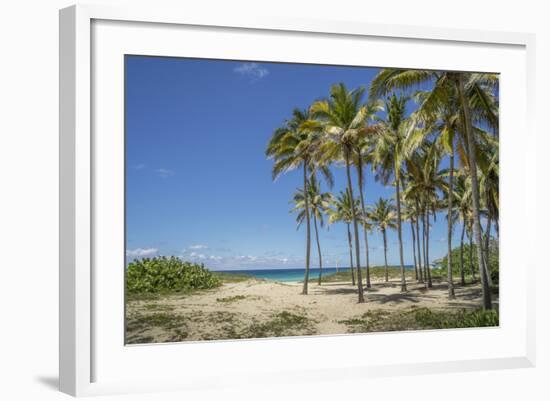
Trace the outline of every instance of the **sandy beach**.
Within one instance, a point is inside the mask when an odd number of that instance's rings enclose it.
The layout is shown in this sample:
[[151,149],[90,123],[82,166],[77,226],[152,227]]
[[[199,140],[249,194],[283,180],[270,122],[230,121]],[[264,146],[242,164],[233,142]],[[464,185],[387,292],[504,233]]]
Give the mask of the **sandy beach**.
[[[279,282],[251,279],[241,282],[225,283],[219,288],[197,292],[190,295],[169,295],[152,299],[130,300],[127,305],[127,342],[132,343],[210,340],[283,336],[320,335],[410,329],[416,329],[408,320],[413,319],[417,312],[456,312],[480,308],[481,290],[480,285],[472,284],[456,288],[456,299],[448,300],[446,283],[435,281],[432,289],[426,290],[423,284],[409,281],[407,293],[401,293],[398,280],[388,282],[376,281],[365,294],[366,303],[357,304],[357,289],[348,282],[310,283],[308,296],[300,295],[302,284],[298,282]],[[498,307],[498,297],[493,300]]]

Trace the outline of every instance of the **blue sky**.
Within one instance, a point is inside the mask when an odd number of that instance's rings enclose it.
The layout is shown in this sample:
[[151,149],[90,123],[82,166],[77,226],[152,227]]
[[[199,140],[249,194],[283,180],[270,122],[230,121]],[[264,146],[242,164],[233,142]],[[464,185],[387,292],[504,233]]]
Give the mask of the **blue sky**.
[[[265,158],[265,147],[274,129],[281,125],[295,107],[306,108],[316,99],[326,96],[332,83],[344,82],[349,89],[368,85],[378,69],[374,68],[286,64],[132,56],[126,56],[126,199],[127,260],[143,256],[172,255],[196,262],[201,262],[213,270],[304,267],[305,228],[296,229],[295,215],[290,214],[292,193],[302,184],[300,172],[288,172],[273,183],[271,177],[272,161]],[[320,239],[326,266],[347,265],[349,261],[345,226],[337,224],[321,230]],[[446,226],[444,216],[439,216],[432,229],[430,252],[433,260],[446,254]],[[380,197],[391,197],[395,190],[375,183],[372,174],[367,172],[366,203],[371,204]],[[371,264],[383,264],[382,236],[377,231],[370,236]],[[396,232],[388,234],[388,261],[397,265],[399,258]],[[412,242],[408,223],[403,230],[405,262],[412,265]],[[334,194],[345,188],[344,169],[334,167],[335,179]],[[316,248],[312,247],[313,268],[317,264]]]

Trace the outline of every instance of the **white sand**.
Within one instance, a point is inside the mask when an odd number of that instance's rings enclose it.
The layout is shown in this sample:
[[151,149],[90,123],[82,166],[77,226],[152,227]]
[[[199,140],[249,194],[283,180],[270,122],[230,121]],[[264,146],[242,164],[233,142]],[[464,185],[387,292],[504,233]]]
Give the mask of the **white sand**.
[[[424,307],[434,310],[453,310],[478,308],[481,304],[481,293],[479,285],[471,285],[456,288],[456,300],[448,300],[446,283],[434,283],[433,288],[426,290],[422,284],[408,282],[408,292],[401,294],[398,280],[389,283],[373,282],[373,287],[365,293],[365,303],[358,304],[357,288],[348,283],[339,282],[324,283],[320,286],[315,283],[309,284],[309,295],[301,295],[302,283],[285,283],[251,280],[245,282],[227,283],[217,289],[202,292],[184,297],[174,295],[155,301],[134,301],[129,303],[128,308],[129,315],[155,313],[160,311],[185,317],[185,338],[174,336],[174,328],[153,327],[130,334],[153,338],[154,342],[227,338],[227,330],[240,330],[248,325],[269,322],[275,314],[285,311],[298,315],[306,316],[313,326],[308,330],[298,331],[293,335],[308,334],[342,334],[347,332],[347,326],[341,321],[360,317],[368,311],[384,310],[389,312]],[[245,297],[240,299],[233,297]]]

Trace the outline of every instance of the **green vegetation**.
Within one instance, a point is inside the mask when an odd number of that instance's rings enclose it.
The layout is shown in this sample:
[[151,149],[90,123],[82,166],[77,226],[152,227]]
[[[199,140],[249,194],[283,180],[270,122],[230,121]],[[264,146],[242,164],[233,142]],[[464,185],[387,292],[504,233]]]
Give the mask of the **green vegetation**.
[[[351,281],[351,276],[352,272],[348,268],[348,270],[339,271],[338,273],[333,273],[323,276],[322,282],[342,282]],[[375,267],[370,267],[370,274],[371,278],[377,279],[381,279],[385,278],[386,269],[382,266],[377,266]],[[387,273],[388,271],[388,278],[392,280],[401,278],[400,266],[388,266]],[[411,280],[414,276],[414,270],[407,269],[405,272],[406,276]]]
[[[499,284],[499,253],[498,242],[494,240],[491,240],[489,248],[489,262],[490,278],[494,286]],[[475,255],[476,251],[476,246],[474,245],[464,244],[463,248],[464,266],[464,271],[466,275],[473,279],[471,272],[479,273],[478,261],[469,255]],[[460,268],[460,246],[452,249],[452,272],[454,277],[460,277],[461,273]],[[432,270],[434,274],[438,274],[443,276],[447,274],[447,255],[441,259],[435,262],[435,266]],[[472,260],[473,270],[470,265],[470,261]]]
[[339,321],[339,323],[346,325],[349,333],[358,333],[388,331],[436,329],[464,328],[475,327],[491,327],[499,325],[499,319],[498,312],[494,310],[485,311],[481,309],[452,311],[444,310],[433,310],[426,308],[420,308],[412,307],[408,310],[396,312],[390,312],[383,310],[378,310],[370,311],[356,318]]
[[243,295],[235,295],[237,296],[233,296],[221,298],[217,298],[216,301],[219,302],[226,303],[230,303],[241,300],[246,299],[247,297]]
[[244,338],[251,338],[274,337],[305,334],[314,334],[314,329],[310,320],[306,316],[286,311],[274,314],[269,321],[260,323],[254,323],[247,328],[244,332]]
[[217,287],[221,285],[220,279],[202,265],[185,262],[178,258],[174,257],[158,257],[135,260],[128,265],[126,275],[126,289],[128,294],[145,294],[152,293],[181,292],[186,293],[194,290],[209,289]]
[[212,274],[222,282],[225,283],[234,283],[246,281],[251,280],[260,280],[253,276],[241,273],[237,273],[217,272],[212,272]]

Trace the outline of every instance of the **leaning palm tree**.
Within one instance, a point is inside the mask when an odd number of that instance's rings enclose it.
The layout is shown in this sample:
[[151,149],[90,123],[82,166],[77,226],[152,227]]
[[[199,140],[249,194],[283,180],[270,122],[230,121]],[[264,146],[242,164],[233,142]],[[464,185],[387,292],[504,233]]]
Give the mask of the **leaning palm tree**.
[[[324,227],[324,217],[328,210],[332,201],[332,194],[328,192],[321,192],[320,184],[314,174],[310,178],[308,185],[308,195],[310,212],[313,219],[316,242],[318,254],[319,268],[318,285],[321,285],[323,264],[318,230],[318,226]],[[298,189],[294,195],[293,200],[295,205],[291,212],[298,212],[296,219],[298,229],[304,221],[306,211],[305,206],[306,196],[304,196],[303,189]]]
[[[365,89],[361,87],[355,90],[348,91],[344,83],[331,86],[329,99],[314,102],[310,110],[314,118],[303,126],[313,132],[322,132],[324,139],[320,149],[321,158],[322,162],[343,160],[345,165],[347,181],[347,189],[352,199],[355,199],[351,177],[351,165],[353,161],[353,154],[354,148],[361,134],[365,129],[365,123],[368,115],[367,108],[363,103]],[[356,263],[357,267],[358,302],[362,304],[364,300],[361,270],[359,236],[359,213],[354,201],[352,203],[352,221],[354,230]]]
[[[472,183],[472,201],[473,229],[476,245],[476,250],[482,287],[484,309],[492,309],[491,296],[486,269],[484,267],[480,215],[480,201],[478,171],[476,158],[479,154],[476,149],[478,140],[473,126],[475,118],[482,117],[484,113],[476,113],[477,109],[470,106],[474,103],[476,93],[475,85],[481,87],[493,79],[492,74],[473,74],[464,72],[390,69],[382,69],[371,83],[370,94],[371,98],[375,99],[385,95],[396,89],[407,90],[426,84],[434,86],[419,108],[417,115],[433,113],[443,103],[449,98],[447,89],[450,84],[454,87],[462,119],[464,139],[468,163],[468,170]],[[482,106],[481,102],[477,103]]]
[[329,217],[329,224],[333,224],[337,222],[342,222],[346,224],[347,230],[347,238],[349,250],[350,263],[350,267],[352,279],[352,285],[355,285],[355,276],[353,258],[353,247],[350,226],[353,220],[353,215],[352,210],[354,206],[358,207],[359,203],[357,199],[354,203],[348,191],[344,192],[341,191],[339,195],[334,199],[332,201],[333,208],[328,209],[327,213]]
[[308,286],[310,262],[311,236],[309,203],[307,186],[308,176],[308,170],[314,166],[314,158],[315,152],[319,145],[319,136],[314,132],[305,130],[301,128],[302,124],[310,118],[307,112],[295,108],[292,118],[286,121],[284,125],[274,131],[266,150],[266,156],[274,160],[274,164],[272,170],[272,178],[275,179],[284,173],[302,167],[303,177],[304,207],[306,223],[306,248],[304,281],[302,294],[307,295],[308,291]]
[[398,97],[394,92],[391,97],[386,100],[386,108],[387,116],[383,123],[384,129],[379,130],[373,151],[373,167],[377,172],[376,177],[386,186],[392,178],[395,189],[395,193],[397,217],[397,228],[399,248],[401,279],[401,293],[407,290],[405,275],[404,263],[402,231],[401,218],[401,188],[402,180],[401,173],[403,166],[405,150],[404,151],[406,129],[408,128],[406,117],[406,106],[408,99],[405,97]]
[[379,199],[369,210],[368,214],[369,218],[382,234],[383,238],[384,250],[385,272],[385,282],[389,281],[388,273],[387,252],[387,229],[391,228],[392,229],[397,227],[396,221],[396,217],[393,206],[390,199],[379,198]]

